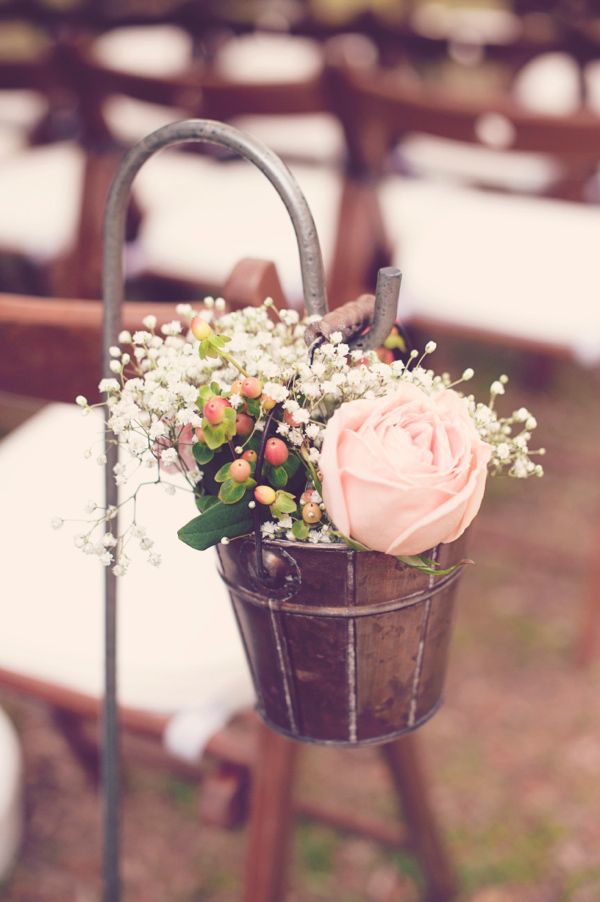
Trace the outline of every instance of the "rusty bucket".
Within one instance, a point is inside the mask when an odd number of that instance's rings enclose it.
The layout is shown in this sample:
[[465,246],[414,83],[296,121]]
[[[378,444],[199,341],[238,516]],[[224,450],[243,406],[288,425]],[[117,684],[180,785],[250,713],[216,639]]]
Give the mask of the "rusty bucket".
[[[430,576],[398,562],[394,557],[376,552],[356,552],[343,545],[313,545],[291,541],[265,541],[262,552],[268,580],[258,574],[254,538],[245,536],[218,546],[221,574],[228,586],[257,694],[257,708],[264,721],[275,730],[297,740],[325,744],[358,746],[386,742],[423,725],[441,705],[451,630],[455,590],[461,567],[446,576]],[[438,546],[427,554],[445,569],[463,560],[464,536],[452,544]]]

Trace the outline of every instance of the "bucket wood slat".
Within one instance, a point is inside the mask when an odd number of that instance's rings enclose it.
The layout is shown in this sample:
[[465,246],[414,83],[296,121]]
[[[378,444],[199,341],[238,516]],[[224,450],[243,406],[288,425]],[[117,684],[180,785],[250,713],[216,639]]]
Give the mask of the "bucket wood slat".
[[[217,546],[222,576],[228,585],[257,694],[257,707],[265,722],[278,731],[301,741],[346,745],[374,744],[389,741],[420,726],[434,714],[441,702],[451,631],[455,590],[460,570],[446,577],[433,577],[398,563],[394,557],[375,552],[355,552],[342,545],[310,545],[294,542],[272,541],[264,543],[265,562],[275,581],[271,590],[257,577],[254,541],[246,536]],[[459,562],[464,556],[465,536],[450,545],[441,545],[427,554],[444,568]]]

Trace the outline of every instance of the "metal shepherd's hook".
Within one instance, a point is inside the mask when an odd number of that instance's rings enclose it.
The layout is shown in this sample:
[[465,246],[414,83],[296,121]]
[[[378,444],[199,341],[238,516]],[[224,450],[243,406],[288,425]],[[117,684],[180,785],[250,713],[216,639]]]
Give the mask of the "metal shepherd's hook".
[[[117,173],[108,196],[104,224],[103,285],[103,373],[111,378],[109,348],[117,343],[121,325],[121,308],[124,290],[123,257],[126,212],[133,179],[143,164],[160,149],[179,144],[197,142],[216,144],[232,150],[256,165],[275,187],[286,207],[295,231],[299,252],[305,304],[308,313],[323,316],[328,312],[322,256],[313,218],[302,192],[292,174],[279,157],[261,142],[224,123],[198,119],[173,123],[153,132],[133,147],[126,155]],[[105,691],[103,713],[103,750],[102,763],[104,852],[103,859],[104,902],[119,902],[121,895],[119,859],[119,774],[116,653],[117,647],[116,612],[116,577],[110,568],[105,570]],[[384,339],[394,322],[399,288],[399,271],[389,268],[380,272],[377,284],[375,313],[371,329],[361,343],[366,347],[376,346]],[[118,505],[118,489],[114,480],[113,470],[119,450],[106,429],[105,503],[107,508]],[[116,532],[116,519],[112,526]]]

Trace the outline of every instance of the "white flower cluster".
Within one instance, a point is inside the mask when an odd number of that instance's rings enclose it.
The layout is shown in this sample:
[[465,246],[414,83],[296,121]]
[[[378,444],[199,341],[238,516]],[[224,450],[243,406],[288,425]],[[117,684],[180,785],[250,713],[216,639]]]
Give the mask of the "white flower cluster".
[[[128,462],[115,466],[116,483],[123,486],[139,467],[152,467],[154,479],[144,482],[119,507],[133,503],[133,521],[118,538],[108,532],[93,540],[92,533],[102,531],[110,520],[110,512],[101,512],[88,531],[78,536],[77,543],[85,553],[96,553],[104,565],[113,565],[116,574],[124,574],[130,562],[125,549],[130,540],[136,538],[152,564],[161,562],[149,539],[135,522],[135,502],[141,486],[162,481],[167,491],[174,492],[178,483],[165,482],[164,472],[175,473],[191,493],[202,476],[190,452],[203,418],[198,406],[198,390],[207,385],[227,397],[234,410],[241,410],[245,400],[233,386],[241,374],[261,380],[263,396],[272,402],[262,407],[253,428],[261,432],[272,405],[277,404],[276,431],[291,449],[299,451],[309,474],[316,477],[325,425],[337,407],[345,402],[362,398],[373,399],[390,394],[401,381],[409,381],[429,394],[470,381],[474,371],[468,368],[456,383],[447,374],[437,375],[424,365],[425,358],[436,349],[435,342],[428,342],[422,355],[412,350],[406,362],[383,363],[375,352],[350,348],[336,332],[309,357],[304,338],[305,327],[314,317],[301,322],[296,311],[286,310],[274,313],[269,299],[261,306],[223,314],[224,300],[206,298],[201,312],[180,304],[177,310],[183,321],[175,320],[158,330],[155,316],[144,317],[144,330],[119,334],[120,347],[110,348],[113,377],[102,379],[98,388],[107,395],[108,423],[119,446],[128,452]],[[505,393],[506,376],[492,383],[489,404],[477,403],[472,395],[466,396],[468,410],[482,439],[492,445],[491,474],[505,472],[518,478],[542,474],[542,467],[531,460],[529,445],[536,421],[524,407],[503,419],[494,410],[495,398]],[[222,354],[201,358],[188,324],[198,315],[211,325],[215,333],[227,340]],[[263,535],[292,538],[292,520],[289,516],[263,523]],[[332,542],[332,528],[324,511],[322,521],[309,531],[309,542]],[[91,407],[82,395],[76,399],[85,414]]]

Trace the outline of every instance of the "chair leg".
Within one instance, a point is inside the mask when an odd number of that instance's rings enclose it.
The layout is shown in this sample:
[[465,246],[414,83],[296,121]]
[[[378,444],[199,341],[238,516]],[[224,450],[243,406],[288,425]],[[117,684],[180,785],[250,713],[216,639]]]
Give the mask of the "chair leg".
[[298,753],[297,745],[261,724],[259,730],[256,763],[253,773],[246,855],[244,902],[280,902],[284,897],[287,853],[293,818],[292,807],[293,782]]
[[[600,647],[600,556],[595,554],[591,556],[591,561],[586,581],[586,595],[579,633],[576,640],[575,661],[578,667],[584,668],[590,665],[594,659]],[[600,529],[596,529],[594,548],[600,548]]]
[[94,788],[98,788],[100,780],[100,761],[98,747],[86,734],[84,720],[81,716],[63,708],[53,707],[51,711],[53,720],[62,733],[75,757],[82,768],[88,780]]
[[444,902],[453,898],[456,892],[456,878],[441,837],[427,789],[426,778],[419,760],[418,741],[414,735],[408,735],[381,747],[381,752],[390,771],[413,849],[420,862],[427,890],[426,899],[430,902]]

